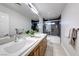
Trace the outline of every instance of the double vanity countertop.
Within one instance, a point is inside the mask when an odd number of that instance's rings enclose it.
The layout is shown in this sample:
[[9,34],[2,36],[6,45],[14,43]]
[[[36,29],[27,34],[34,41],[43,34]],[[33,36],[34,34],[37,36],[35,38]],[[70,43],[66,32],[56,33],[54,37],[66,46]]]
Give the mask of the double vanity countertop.
[[38,33],[34,35],[36,36],[34,37],[27,37],[27,36],[19,39],[17,42],[13,41],[2,45],[0,45],[0,56],[26,56],[24,55],[28,56],[31,51],[42,41],[40,40],[44,40],[42,39],[47,36],[46,34]]

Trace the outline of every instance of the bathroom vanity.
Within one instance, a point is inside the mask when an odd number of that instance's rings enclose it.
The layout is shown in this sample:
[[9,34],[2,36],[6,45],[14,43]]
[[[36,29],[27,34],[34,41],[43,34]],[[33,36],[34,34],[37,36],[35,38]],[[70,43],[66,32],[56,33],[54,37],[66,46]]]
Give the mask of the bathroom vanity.
[[[43,56],[45,53],[47,46],[47,34],[36,34],[35,37],[29,37],[25,35],[23,35],[24,37],[19,39],[17,42],[13,41],[5,44],[0,45],[0,56]],[[11,38],[10,37],[10,39],[11,39]]]
[[46,37],[48,36],[45,36],[38,44],[32,51],[29,55],[30,56],[41,56],[45,55],[45,53],[47,46],[47,41]]

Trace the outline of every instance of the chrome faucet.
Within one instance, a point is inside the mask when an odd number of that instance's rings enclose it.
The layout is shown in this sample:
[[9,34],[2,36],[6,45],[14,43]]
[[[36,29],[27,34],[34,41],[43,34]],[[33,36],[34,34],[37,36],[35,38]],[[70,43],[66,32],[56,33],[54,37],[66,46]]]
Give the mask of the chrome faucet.
[[16,34],[14,36],[15,42],[19,41],[18,40],[18,38]]
[[18,33],[18,29],[15,29],[16,32],[14,36],[15,40],[16,43],[19,39]]

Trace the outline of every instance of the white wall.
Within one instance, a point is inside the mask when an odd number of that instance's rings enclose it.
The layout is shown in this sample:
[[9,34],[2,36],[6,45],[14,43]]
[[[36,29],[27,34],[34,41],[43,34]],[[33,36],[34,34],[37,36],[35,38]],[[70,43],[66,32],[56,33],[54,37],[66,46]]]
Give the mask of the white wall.
[[[9,18],[8,14],[1,12],[0,13],[0,37],[3,37],[4,35],[9,33]],[[6,30],[5,31],[5,29],[6,29]]]
[[[6,7],[0,5],[0,12],[1,12],[5,13],[9,15],[9,24],[10,28],[9,26],[10,30],[10,34],[14,34],[15,32],[15,28],[18,28],[23,29],[23,28],[27,30],[31,28],[31,20],[29,18],[25,17],[19,13],[18,13],[15,11]],[[5,27],[5,29],[6,29],[6,28]]]
[[[75,28],[79,28],[79,4],[67,4],[67,5],[62,14],[61,21],[61,39],[63,47],[65,47],[66,50],[67,48],[68,53],[71,55],[79,55],[79,46],[78,48],[79,44],[79,43],[77,43],[76,44],[76,49],[73,48],[70,43],[70,38],[68,38],[69,32],[70,29]],[[78,42],[78,38],[79,39],[78,37],[77,42]]]

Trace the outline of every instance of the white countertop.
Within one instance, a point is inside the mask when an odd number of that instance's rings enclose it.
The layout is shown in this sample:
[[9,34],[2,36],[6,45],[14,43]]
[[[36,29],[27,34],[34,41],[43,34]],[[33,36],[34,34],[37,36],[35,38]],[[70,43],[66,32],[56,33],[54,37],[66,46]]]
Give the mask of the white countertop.
[[[14,42],[13,40],[12,42],[6,44],[0,45],[0,54],[1,56],[24,56],[24,55],[28,56],[28,55],[39,43],[46,36],[46,34],[36,34],[35,36],[39,36],[39,37],[26,37],[26,39],[20,39],[20,41],[19,42]],[[28,40],[32,40],[33,41],[34,40],[34,42],[32,42],[33,43],[27,44],[27,38]],[[16,52],[13,52],[13,51],[18,50]],[[22,48],[19,47],[23,46]],[[10,46],[13,46],[13,47],[10,47]],[[10,50],[9,50],[9,47],[10,47]],[[9,50],[9,52],[7,52]],[[15,49],[13,50],[13,49]],[[14,46],[13,45],[14,45]],[[12,52],[11,52],[12,51]]]

